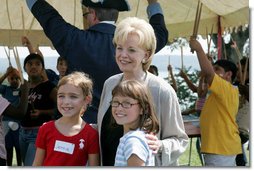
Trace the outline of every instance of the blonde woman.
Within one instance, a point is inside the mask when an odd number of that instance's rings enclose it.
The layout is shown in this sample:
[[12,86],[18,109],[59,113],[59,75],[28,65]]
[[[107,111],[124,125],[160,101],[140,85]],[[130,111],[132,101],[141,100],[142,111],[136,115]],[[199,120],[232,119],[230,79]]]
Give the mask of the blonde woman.
[[113,165],[116,151],[120,138],[123,134],[123,129],[120,125],[112,129],[109,125],[111,114],[110,102],[112,101],[112,91],[116,85],[125,80],[136,80],[143,84],[146,84],[149,88],[151,92],[159,124],[161,128],[156,136],[151,135],[147,135],[149,147],[157,153],[155,163],[156,166],[173,166],[178,165],[178,157],[186,150],[188,143],[188,137],[185,132],[180,108],[176,94],[173,88],[165,81],[161,78],[149,73],[148,70],[155,52],[156,44],[156,39],[154,31],[150,24],[144,20],[134,17],[130,17],[121,21],[117,26],[113,40],[116,47],[116,54],[115,59],[120,69],[123,73],[115,75],[105,81],[101,98],[98,115],[98,129],[100,137],[100,142],[103,165]]

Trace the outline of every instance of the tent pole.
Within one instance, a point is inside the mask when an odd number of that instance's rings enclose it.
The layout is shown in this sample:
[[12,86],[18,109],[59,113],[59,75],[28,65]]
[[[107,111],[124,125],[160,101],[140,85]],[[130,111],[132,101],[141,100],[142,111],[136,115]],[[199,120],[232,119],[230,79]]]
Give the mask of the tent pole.
[[219,19],[221,19],[219,15],[218,17],[218,27],[217,40],[217,44],[218,56],[218,60],[221,59],[222,55],[221,57],[222,51],[222,41],[221,26],[221,20]]

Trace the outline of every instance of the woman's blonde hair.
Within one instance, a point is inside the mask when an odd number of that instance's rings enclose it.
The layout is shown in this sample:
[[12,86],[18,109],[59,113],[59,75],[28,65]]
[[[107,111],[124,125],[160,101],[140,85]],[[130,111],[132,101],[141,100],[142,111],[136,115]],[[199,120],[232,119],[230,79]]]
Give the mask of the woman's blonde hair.
[[159,130],[159,125],[158,121],[153,104],[153,102],[151,94],[146,85],[142,84],[139,82],[135,80],[126,80],[121,82],[113,89],[112,94],[113,97],[118,95],[120,96],[133,98],[133,99],[137,100],[143,112],[140,116],[139,125],[135,128],[131,128],[134,130],[138,128],[148,133],[152,132],[156,134]]
[[57,89],[63,85],[67,84],[68,83],[81,88],[83,92],[84,97],[89,96],[92,98],[93,83],[91,79],[90,79],[88,75],[82,72],[74,72],[61,78],[57,86]]
[[119,42],[124,42],[126,41],[129,34],[134,34],[138,35],[139,39],[139,43],[138,43],[140,47],[145,49],[145,50],[149,51],[149,56],[147,60],[143,63],[142,62],[143,70],[147,71],[152,61],[152,58],[155,52],[157,42],[156,39],[154,31],[152,27],[149,23],[142,19],[140,19],[136,17],[128,17],[119,22],[119,23],[116,28],[113,40],[114,45],[116,46]]

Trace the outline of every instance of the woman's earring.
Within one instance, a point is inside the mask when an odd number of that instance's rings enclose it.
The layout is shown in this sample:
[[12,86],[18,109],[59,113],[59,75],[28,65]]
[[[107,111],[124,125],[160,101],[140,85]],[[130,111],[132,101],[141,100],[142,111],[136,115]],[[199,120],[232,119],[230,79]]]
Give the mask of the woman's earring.
[[142,60],[143,65],[146,61],[145,59],[142,59]]

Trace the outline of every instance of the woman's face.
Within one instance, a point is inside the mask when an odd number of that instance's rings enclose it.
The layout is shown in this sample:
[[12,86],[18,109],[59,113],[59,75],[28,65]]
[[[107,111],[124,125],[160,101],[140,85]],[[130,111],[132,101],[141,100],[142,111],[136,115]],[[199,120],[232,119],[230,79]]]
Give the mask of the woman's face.
[[139,39],[138,35],[134,34],[129,34],[126,41],[124,42],[118,42],[116,46],[116,61],[120,69],[123,73],[132,73],[143,72],[142,64],[142,60],[147,60],[149,56],[149,54],[146,50],[142,48],[138,45]]

